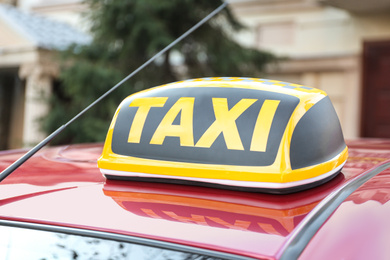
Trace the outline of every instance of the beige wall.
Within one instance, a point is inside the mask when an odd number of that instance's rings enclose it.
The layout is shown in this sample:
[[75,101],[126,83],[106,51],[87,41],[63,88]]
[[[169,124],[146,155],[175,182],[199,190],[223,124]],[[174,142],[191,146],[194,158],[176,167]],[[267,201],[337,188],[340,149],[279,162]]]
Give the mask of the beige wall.
[[[16,148],[32,146],[44,139],[47,136],[41,131],[39,119],[46,115],[48,111],[48,105],[47,100],[51,93],[52,89],[52,80],[58,76],[58,61],[54,60],[53,52],[39,48],[15,25],[7,21],[0,17],[0,69],[17,68],[20,80],[17,84],[16,96],[13,102],[8,144],[9,148]],[[48,1],[36,0],[22,0],[17,2],[24,11],[35,11],[34,8],[38,11],[47,16],[72,23],[78,23],[79,12],[81,7],[80,0],[59,1],[57,0]]]
[[45,137],[40,128],[38,120],[47,114],[48,110],[48,104],[44,99],[50,95],[52,86],[52,79],[58,75],[58,65],[53,59],[53,53],[36,48],[33,43],[28,40],[18,33],[17,29],[11,27],[0,18],[0,69],[18,68],[18,73],[21,81],[16,84],[22,84],[14,87],[16,88],[16,95],[13,101],[10,128],[10,134],[8,142],[9,148],[19,148],[25,146],[31,146],[39,142]]
[[87,11],[87,6],[83,2],[83,0],[49,0],[51,1],[43,0],[18,0],[18,7],[26,11],[33,12],[38,14],[49,18],[53,20],[64,22],[71,25],[80,30],[87,31],[88,29],[88,22],[83,17],[82,13]]
[[270,69],[267,77],[315,87],[323,90],[327,92],[333,104],[340,119],[345,137],[352,138],[359,136],[360,114],[360,94],[361,90],[360,83],[360,59],[355,55],[347,55],[343,56],[334,56],[318,58],[292,59],[284,62],[275,68]]
[[0,15],[0,36],[1,34],[0,41],[0,51],[8,48],[23,47],[30,45],[30,43],[28,39],[22,36],[23,35],[17,32],[17,28],[13,27],[7,23]]
[[359,136],[360,124],[361,82],[361,57],[363,41],[371,39],[390,39],[390,15],[374,13],[368,14],[352,14],[347,11],[327,6],[320,5],[317,0],[277,0],[273,1],[259,0],[232,0],[231,5],[237,17],[248,27],[247,31],[236,36],[239,41],[246,45],[270,51],[288,59],[275,66],[270,67],[268,77],[307,85],[325,90],[330,97],[340,118],[344,133],[346,138],[354,138]]

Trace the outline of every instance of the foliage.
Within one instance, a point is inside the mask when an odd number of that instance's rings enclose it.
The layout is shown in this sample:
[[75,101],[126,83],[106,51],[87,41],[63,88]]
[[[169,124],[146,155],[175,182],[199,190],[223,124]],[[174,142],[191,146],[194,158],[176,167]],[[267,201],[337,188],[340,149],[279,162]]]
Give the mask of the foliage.
[[[195,0],[172,0],[168,1],[152,0],[85,0],[90,9],[86,16],[91,23],[91,32],[94,41],[88,46],[73,46],[62,54],[66,64],[60,78],[62,84],[54,90],[51,113],[44,119],[44,127],[47,132],[52,132],[91,103],[95,99],[178,37],[220,5],[223,1]],[[215,76],[259,76],[267,64],[276,59],[272,54],[241,46],[231,38],[233,34],[244,28],[233,16],[229,8],[225,8],[222,12],[197,30],[155,62],[143,70],[86,114],[83,118],[70,126],[65,132],[56,138],[56,143],[103,141],[110,121],[117,106],[129,94],[150,87],[187,78]]]

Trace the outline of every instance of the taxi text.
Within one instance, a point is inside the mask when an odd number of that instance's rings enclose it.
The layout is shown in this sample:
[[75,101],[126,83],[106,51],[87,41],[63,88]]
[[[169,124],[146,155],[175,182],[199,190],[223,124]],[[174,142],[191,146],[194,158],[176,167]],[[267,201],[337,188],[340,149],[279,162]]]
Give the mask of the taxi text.
[[[162,145],[166,137],[179,137],[181,146],[210,148],[220,134],[222,134],[228,150],[244,150],[241,138],[235,121],[251,106],[259,100],[244,98],[237,102],[234,106],[229,109],[227,98],[212,98],[212,104],[215,120],[206,130],[196,142],[194,140],[193,128],[194,107],[195,97],[181,97],[175,102],[162,119],[152,136],[149,143],[155,145]],[[263,103],[255,120],[255,124],[251,141],[250,151],[265,152],[268,138],[274,116],[281,100],[270,100],[266,99]],[[146,120],[151,109],[164,107],[168,97],[144,97],[133,100],[129,106],[137,108],[129,133],[128,138],[128,143],[140,143],[141,138]],[[174,124],[175,119],[180,115],[180,124]]]

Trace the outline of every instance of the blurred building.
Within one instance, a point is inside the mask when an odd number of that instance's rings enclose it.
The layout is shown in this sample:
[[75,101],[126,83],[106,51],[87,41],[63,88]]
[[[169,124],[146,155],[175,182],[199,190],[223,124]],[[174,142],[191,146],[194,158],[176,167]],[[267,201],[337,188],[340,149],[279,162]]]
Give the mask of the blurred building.
[[49,98],[53,88],[58,83],[59,65],[57,53],[73,43],[87,44],[90,40],[89,36],[73,26],[79,23],[80,13],[83,7],[80,1],[54,1],[26,0],[22,1],[10,0],[2,0],[0,4],[0,150],[32,145],[47,137],[41,132],[39,119],[46,115],[48,111],[47,99]]
[[325,90],[329,95],[334,104],[341,121],[344,133],[347,138],[364,137],[385,137],[390,138],[390,0],[234,0],[228,1],[235,13],[248,27],[247,31],[237,36],[240,42],[246,45],[267,50],[285,57],[286,60],[269,69],[268,77],[307,85]]
[[[249,28],[235,37],[244,45],[267,50],[285,57],[285,60],[269,68],[268,78],[304,84],[325,90],[329,95],[340,118],[346,138],[365,137],[390,137],[390,47],[390,0],[228,0],[235,15]],[[55,53],[72,42],[85,43],[91,39],[80,31],[85,31],[81,13],[87,9],[81,0],[0,0],[0,150],[30,145],[39,141],[45,137],[41,132],[37,120],[48,111],[47,103],[41,100],[48,98],[54,86],[59,83],[56,79],[59,72],[58,63],[55,59]]]

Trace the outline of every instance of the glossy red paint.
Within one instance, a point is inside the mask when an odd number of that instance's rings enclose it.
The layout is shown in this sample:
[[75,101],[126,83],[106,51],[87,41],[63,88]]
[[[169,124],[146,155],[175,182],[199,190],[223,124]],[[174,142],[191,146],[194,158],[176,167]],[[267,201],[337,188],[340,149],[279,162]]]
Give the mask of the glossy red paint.
[[[276,259],[289,237],[296,231],[296,227],[315,206],[330,193],[348,181],[380,163],[390,158],[390,141],[382,140],[356,140],[348,143],[350,156],[341,174],[329,182],[316,188],[287,195],[275,195],[222,190],[209,188],[168,184],[112,181],[106,181],[97,168],[96,161],[101,153],[102,145],[82,145],[48,148],[40,152],[29,160],[0,184],[0,219],[14,220],[99,230],[155,239],[264,259]],[[302,259],[372,258],[389,258],[390,254],[385,244],[390,238],[390,224],[387,220],[390,215],[390,171],[386,170],[370,180],[345,200],[314,237],[302,255]],[[20,152],[0,152],[0,170],[4,169],[21,155]]]
[[[387,242],[390,240],[390,169],[386,169],[362,185],[343,202],[315,235],[302,254],[300,259],[390,259],[390,249]],[[349,143],[350,151],[352,151],[351,156],[346,166],[349,172],[358,172],[365,168],[372,168],[379,163],[386,161],[390,156],[390,140],[360,140]]]

